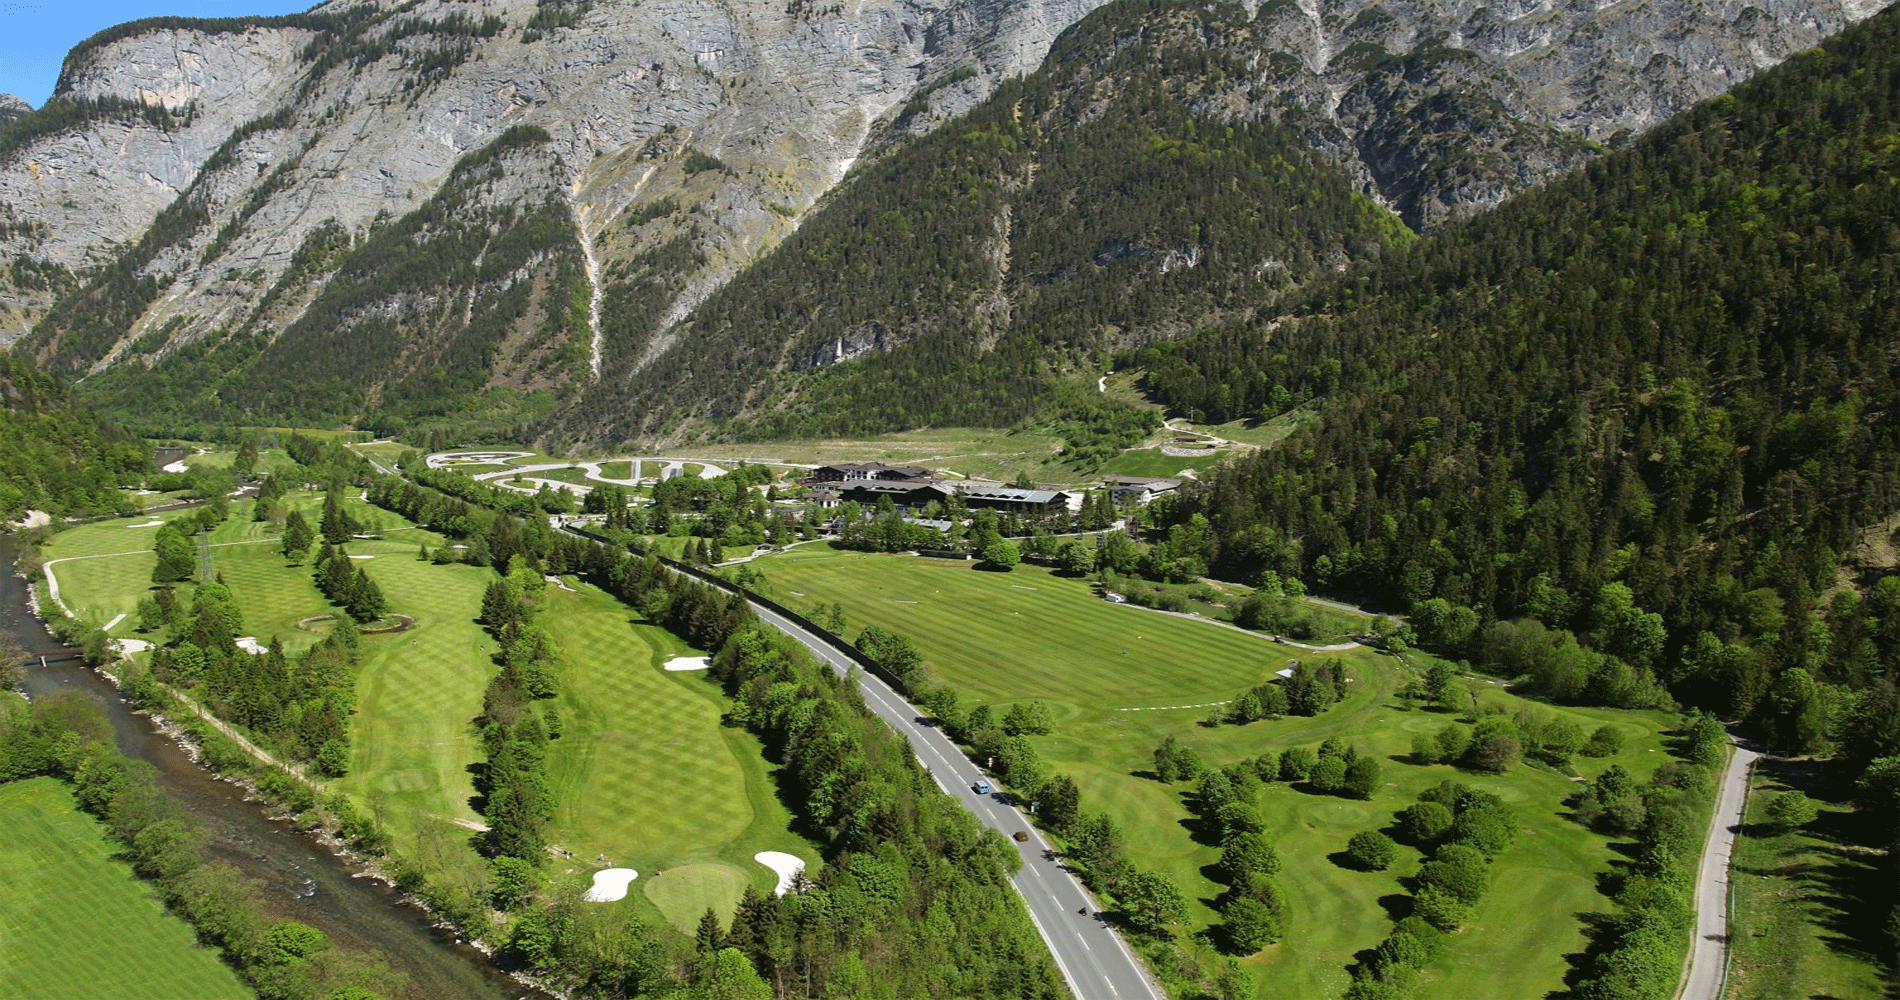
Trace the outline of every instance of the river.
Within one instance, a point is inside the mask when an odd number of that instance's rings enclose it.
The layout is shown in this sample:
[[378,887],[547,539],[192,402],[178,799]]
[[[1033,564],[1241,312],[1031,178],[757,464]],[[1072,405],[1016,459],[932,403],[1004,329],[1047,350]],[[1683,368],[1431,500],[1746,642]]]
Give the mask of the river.
[[346,863],[284,823],[272,820],[236,786],[215,779],[145,717],[133,712],[110,683],[72,657],[75,651],[56,642],[28,608],[26,583],[11,572],[18,548],[14,537],[0,534],[0,629],[14,636],[32,654],[65,661],[28,667],[24,689],[31,698],[66,690],[81,691],[103,707],[122,752],[155,765],[160,786],[190,812],[205,835],[212,853],[261,885],[267,917],[298,920],[322,930],[333,942],[360,954],[377,956],[405,978],[407,986],[393,995],[402,1000],[499,1000],[546,995],[509,979],[479,952],[431,925],[426,913],[402,903],[400,896],[383,882],[357,876]]

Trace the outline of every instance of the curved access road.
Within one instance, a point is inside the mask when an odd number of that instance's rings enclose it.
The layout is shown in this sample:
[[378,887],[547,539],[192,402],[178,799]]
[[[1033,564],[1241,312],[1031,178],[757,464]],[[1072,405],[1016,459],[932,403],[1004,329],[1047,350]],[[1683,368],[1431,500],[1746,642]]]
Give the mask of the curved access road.
[[[1101,908],[1029,819],[999,794],[979,795],[972,786],[984,775],[938,729],[917,721],[924,715],[879,679],[860,671],[859,680],[865,703],[893,729],[908,739],[917,757],[942,787],[990,827],[1010,836],[1021,830],[1030,834],[1027,842],[1010,841],[1022,857],[1023,867],[1013,881],[1072,993],[1080,1000],[1164,1000],[1164,996],[1114,927],[1099,916]],[[761,605],[751,605],[761,621],[792,637],[841,674],[848,674],[853,662],[825,641]]]
[[1731,857],[1736,837],[1743,825],[1750,775],[1759,754],[1738,743],[1720,779],[1718,795],[1698,874],[1694,899],[1696,912],[1695,935],[1678,1000],[1720,1000],[1726,981],[1729,934],[1729,885]]

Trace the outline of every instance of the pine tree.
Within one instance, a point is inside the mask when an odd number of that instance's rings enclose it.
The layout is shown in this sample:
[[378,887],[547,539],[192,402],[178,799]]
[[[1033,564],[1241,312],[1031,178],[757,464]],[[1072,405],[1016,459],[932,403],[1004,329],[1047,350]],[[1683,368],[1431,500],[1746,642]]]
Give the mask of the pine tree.
[[300,559],[312,544],[313,538],[312,530],[302,512],[293,509],[286,517],[282,545],[283,554],[290,559]]

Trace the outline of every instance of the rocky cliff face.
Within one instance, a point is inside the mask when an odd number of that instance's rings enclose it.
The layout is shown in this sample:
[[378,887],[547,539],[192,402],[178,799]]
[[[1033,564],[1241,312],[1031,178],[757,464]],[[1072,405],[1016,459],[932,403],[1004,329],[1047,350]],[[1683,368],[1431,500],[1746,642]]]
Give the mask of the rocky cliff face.
[[1268,0],[1257,8],[1249,34],[1256,57],[1253,73],[1209,96],[1228,115],[1279,119],[1300,128],[1417,229],[1479,209],[1576,166],[1600,145],[1645,130],[1887,6],[1880,0],[1771,0],[1761,4],[1727,0],[1517,0],[1505,4],[1463,0]]
[[[691,228],[705,267],[680,281],[680,313],[744,261],[772,244],[858,158],[875,120],[936,76],[964,69],[955,92],[974,100],[997,78],[1037,63],[1055,33],[1090,7],[1092,0],[1028,0],[954,8],[942,0],[878,0],[842,5],[755,0],[713,4],[683,0],[600,4],[527,0],[435,0],[395,5],[337,0],[299,18],[123,31],[72,54],[53,104],[72,109],[66,124],[0,150],[0,208],[34,225],[0,231],[0,254],[74,272],[100,267],[149,237],[162,212],[184,205],[195,226],[161,235],[134,269],[165,289],[109,347],[67,350],[63,329],[50,329],[34,343],[45,361],[67,369],[92,369],[145,332],[179,320],[180,342],[246,322],[245,308],[273,285],[307,236],[330,224],[359,236],[431,198],[458,159],[518,124],[546,127],[569,174],[557,185],[598,257],[624,256],[639,249],[615,220],[644,204],[687,195],[698,212]],[[725,165],[713,179],[682,168],[699,153]],[[926,122],[956,109],[946,100],[912,119]]]
[[[0,330],[40,362],[126,396],[206,377],[230,383],[196,402],[208,420],[284,417],[283,398],[256,390],[299,342],[284,331],[350,323],[308,312],[346,261],[394,226],[464,209],[441,201],[458,167],[520,125],[544,130],[532,170],[512,169],[507,194],[539,222],[522,229],[502,204],[484,225],[534,241],[543,261],[575,259],[531,280],[582,283],[558,296],[535,295],[522,324],[557,332],[532,360],[494,357],[528,341],[509,336],[448,366],[480,373],[475,389],[571,397],[580,386],[645,370],[678,352],[698,306],[743,268],[769,254],[865,156],[877,156],[984,102],[1003,79],[1040,67],[1060,32],[1098,7],[1097,0],[651,0],[589,3],[584,0],[333,0],[301,16],[125,26],[75,50],[49,105],[0,132]],[[1872,0],[1704,0],[1485,4],[1469,0],[1272,0],[1197,8],[1209,66],[1187,71],[1181,99],[1210,121],[1274,121],[1302,135],[1371,196],[1419,227],[1496,202],[1861,17],[1880,5]],[[486,291],[435,284],[404,308],[437,311],[429,343],[461,343],[447,327]],[[864,332],[777,361],[791,368],[899,346],[904,338]],[[1134,46],[1162,0],[1121,0],[1109,12]],[[1071,89],[1109,86],[1084,59],[1060,66]],[[505,407],[504,425],[547,411],[545,400]],[[370,390],[354,417],[380,412],[382,392]],[[537,206],[561,206],[567,219],[554,228]],[[463,189],[457,198],[491,198],[494,185]],[[420,327],[397,325],[375,335],[408,336]]]

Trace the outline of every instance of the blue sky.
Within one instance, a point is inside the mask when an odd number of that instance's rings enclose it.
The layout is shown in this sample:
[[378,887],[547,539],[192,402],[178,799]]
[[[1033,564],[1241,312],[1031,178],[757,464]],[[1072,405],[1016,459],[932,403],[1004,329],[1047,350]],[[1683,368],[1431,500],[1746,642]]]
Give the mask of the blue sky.
[[100,0],[0,0],[0,92],[14,95],[38,107],[50,96],[66,53],[75,44],[102,28],[145,17],[167,15],[214,17],[291,13],[310,9],[318,0]]

